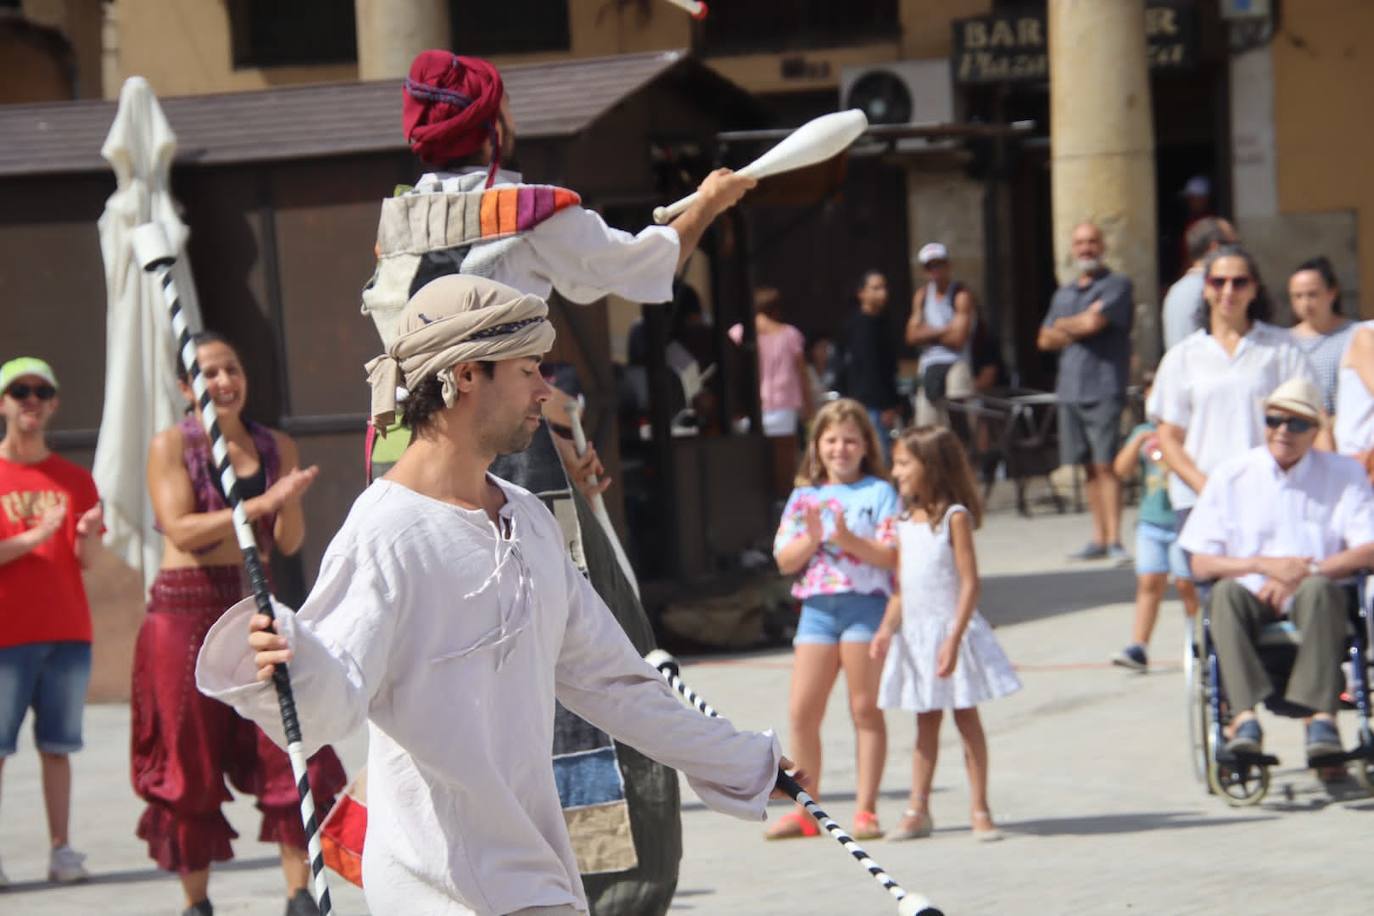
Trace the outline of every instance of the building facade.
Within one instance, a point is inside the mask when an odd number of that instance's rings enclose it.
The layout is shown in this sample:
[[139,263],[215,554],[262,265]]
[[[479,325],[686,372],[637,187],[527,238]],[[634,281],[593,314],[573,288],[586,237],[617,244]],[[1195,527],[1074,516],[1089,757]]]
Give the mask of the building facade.
[[[768,0],[735,0],[698,23],[664,0],[515,0],[492,6],[452,0],[302,0],[289,4],[250,0],[189,4],[168,0],[14,0],[0,7],[0,102],[114,97],[126,75],[143,74],[162,97],[397,76],[396,67],[418,48],[446,45],[505,64],[688,48],[727,78],[765,100],[782,126],[842,105],[858,79],[875,71],[889,74],[915,96],[911,120],[1035,120],[1034,139],[998,153],[991,144],[959,146],[962,157],[894,148],[853,170],[847,197],[887,199],[900,187],[902,228],[874,242],[873,262],[903,273],[893,284],[904,298],[919,279],[908,258],[922,242],[939,238],[952,247],[961,279],[986,303],[1026,381],[1043,381],[1047,371],[1027,342],[1056,276],[1049,184],[1049,48],[1046,0],[860,0],[845,4],[798,0],[784,18]],[[1211,180],[1214,211],[1234,217],[1277,291],[1294,263],[1319,252],[1333,258],[1349,303],[1374,279],[1374,237],[1358,230],[1374,201],[1374,179],[1356,165],[1367,129],[1359,103],[1374,38],[1374,6],[1359,0],[1286,0],[1282,4],[1204,0],[1148,0],[1141,30],[1148,44],[1156,166],[1158,274],[1137,287],[1162,291],[1181,268],[1182,186],[1196,174]],[[788,290],[809,333],[827,333],[845,304],[846,283],[833,278]],[[770,265],[766,237],[756,280],[788,288],[791,277]],[[842,222],[853,232],[893,213],[884,209]],[[948,67],[947,78],[931,81],[918,62]],[[1261,13],[1257,19],[1224,19],[1224,11],[1245,8]],[[898,236],[907,258],[888,251]],[[628,312],[612,321],[618,331],[629,319]]]

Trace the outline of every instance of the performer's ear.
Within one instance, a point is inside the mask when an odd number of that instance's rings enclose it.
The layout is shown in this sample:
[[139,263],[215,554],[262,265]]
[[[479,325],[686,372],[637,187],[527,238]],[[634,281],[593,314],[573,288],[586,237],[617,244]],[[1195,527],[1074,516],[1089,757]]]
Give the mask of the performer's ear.
[[480,363],[473,361],[456,364],[452,370],[455,386],[460,393],[471,391],[475,387],[477,374],[480,370]]

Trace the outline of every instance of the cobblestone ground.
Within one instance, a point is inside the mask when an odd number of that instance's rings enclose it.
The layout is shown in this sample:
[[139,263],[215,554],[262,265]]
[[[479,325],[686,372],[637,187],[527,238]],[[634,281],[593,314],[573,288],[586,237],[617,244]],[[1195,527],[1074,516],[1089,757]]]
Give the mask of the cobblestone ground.
[[[1105,660],[1127,637],[1134,580],[1130,571],[1060,559],[1085,538],[1085,517],[1041,515],[1031,520],[998,513],[978,536],[985,582],[982,606],[1025,682],[1022,693],[982,709],[992,757],[991,804],[1007,839],[997,844],[976,844],[969,835],[967,793],[957,735],[948,722],[932,802],[937,831],[928,840],[865,843],[873,857],[909,888],[921,890],[950,914],[1262,914],[1367,912],[1360,889],[1374,804],[1352,784],[1332,794],[1303,769],[1299,724],[1266,719],[1268,743],[1281,760],[1268,801],[1254,809],[1231,809],[1205,794],[1188,764],[1180,658],[1183,630],[1178,603],[1166,603],[1154,644],[1156,669],[1144,677],[1110,667]],[[124,706],[100,706],[88,711],[88,748],[77,759],[73,841],[88,854],[95,881],[72,888],[44,884],[46,845],[36,760],[26,734],[20,753],[5,766],[0,822],[0,858],[14,886],[0,895],[0,914],[168,914],[177,912],[179,893],[175,881],[153,870],[132,833],[140,811],[127,777],[128,711]],[[891,914],[893,901],[827,837],[765,844],[759,826],[710,813],[685,790],[685,855],[673,914]],[[786,701],[791,655],[778,652],[685,660],[684,677],[715,706],[744,727],[777,729],[786,747]],[[240,838],[237,863],[217,872],[211,887],[217,914],[281,913],[275,849],[256,842],[256,810],[241,800],[228,809]],[[824,728],[826,807],[845,825],[853,815],[852,741],[842,691],[837,690]],[[884,824],[895,824],[908,792],[913,725],[906,716],[891,715],[889,756],[879,814]],[[360,892],[335,879],[336,912],[367,913]],[[350,769],[362,759],[361,741],[341,749]],[[1352,717],[1341,723],[1348,741],[1354,732]]]

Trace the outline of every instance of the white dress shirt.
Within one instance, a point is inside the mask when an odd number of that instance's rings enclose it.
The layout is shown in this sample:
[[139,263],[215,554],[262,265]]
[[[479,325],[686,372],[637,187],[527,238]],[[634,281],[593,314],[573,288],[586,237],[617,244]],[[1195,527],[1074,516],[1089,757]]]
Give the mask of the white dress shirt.
[[[1334,430],[1337,449],[1340,453],[1350,455],[1366,452],[1374,448],[1374,396],[1365,385],[1357,370],[1350,366],[1338,369]],[[1374,328],[1374,321],[1366,321],[1359,324],[1347,340],[1353,341],[1355,333],[1364,328]]]
[[[550,763],[555,699],[591,723],[664,764],[680,769],[708,806],[739,817],[762,820],[781,752],[769,733],[742,733],[685,705],[634,649],[605,605],[571,563],[557,523],[541,502],[525,490],[492,478],[506,494],[501,535],[486,514],[434,500],[388,480],[378,480],[360,496],[326,552],[316,585],[298,613],[282,608],[278,626],[294,652],[290,671],[307,754],[368,724],[368,830],[362,871],[368,905],[374,914],[507,914],[530,906],[587,906]],[[248,598],[232,607],[208,632],[197,664],[197,686],[260,724],[277,743],[285,743],[272,685],[255,682],[255,665],[245,637],[254,602]]]
[[[1215,467],[1179,537],[1180,546],[1191,553],[1227,557],[1309,557],[1318,562],[1350,548],[1374,541],[1374,495],[1361,464],[1347,457],[1312,449],[1286,472],[1281,469],[1266,446],[1259,446]],[[1257,593],[1266,577],[1255,572],[1238,579],[1249,591]]]
[[1171,286],[1166,293],[1162,308],[1163,343],[1166,350],[1171,349],[1197,329],[1196,321],[1197,313],[1203,302],[1204,273],[1199,265],[1192,268]]
[[[1205,330],[1194,331],[1166,353],[1159,365],[1146,411],[1152,419],[1185,428],[1184,449],[1205,476],[1223,461],[1263,442],[1263,401],[1282,383],[1298,375],[1319,384],[1315,371],[1285,330],[1256,321],[1231,355]],[[1171,505],[1177,510],[1191,507],[1198,497],[1178,474],[1171,474],[1168,483]]]

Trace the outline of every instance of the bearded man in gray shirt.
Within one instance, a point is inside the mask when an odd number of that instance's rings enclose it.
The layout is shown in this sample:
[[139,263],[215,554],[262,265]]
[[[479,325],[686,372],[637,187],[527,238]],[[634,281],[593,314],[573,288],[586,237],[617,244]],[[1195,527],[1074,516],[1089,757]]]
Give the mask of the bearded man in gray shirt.
[[1078,276],[1056,291],[1036,340],[1039,350],[1060,352],[1056,389],[1061,464],[1083,464],[1087,478],[1087,494],[1094,525],[1093,539],[1070,558],[1128,560],[1128,556],[1120,542],[1121,486],[1111,467],[1120,439],[1120,426],[1128,378],[1134,306],[1131,280],[1106,268],[1102,260],[1106,248],[1099,227],[1087,221],[1074,228],[1070,243]]

